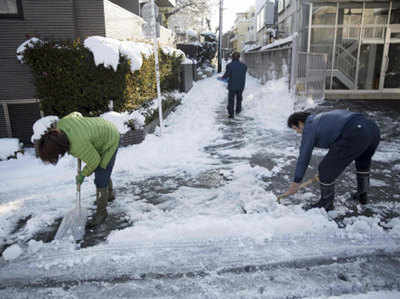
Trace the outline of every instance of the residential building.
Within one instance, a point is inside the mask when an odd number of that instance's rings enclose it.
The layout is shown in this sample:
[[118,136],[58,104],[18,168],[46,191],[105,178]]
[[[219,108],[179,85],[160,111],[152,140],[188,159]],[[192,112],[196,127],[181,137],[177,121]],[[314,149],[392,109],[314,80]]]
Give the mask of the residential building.
[[233,47],[231,41],[231,37],[232,39],[234,35],[233,31],[230,30],[223,34],[222,39],[222,56],[225,60],[225,58],[229,58],[233,51]]
[[258,44],[257,43],[257,25],[256,10],[255,6],[250,6],[250,7],[247,13],[248,32],[247,33],[245,44],[246,45],[250,46]]
[[[83,39],[88,36],[97,35],[120,39],[143,39],[141,28],[144,21],[139,15],[139,0],[90,0],[72,0],[60,1],[38,0],[9,0],[0,2],[0,129],[0,138],[9,137],[16,137],[26,144],[29,144],[32,133],[32,124],[40,117],[39,100],[35,98],[35,90],[31,73],[29,67],[19,63],[16,57],[16,48],[29,37],[36,36],[42,39],[74,39],[79,38]],[[159,0],[157,5],[173,5],[173,0]],[[168,33],[164,27],[164,35],[168,37]]]
[[400,99],[400,1],[384,0],[379,1],[367,0],[328,0],[279,0],[278,7],[280,32],[286,36],[298,32],[297,43],[299,51],[318,53],[325,53],[327,58],[326,98],[353,99]]
[[274,26],[275,3],[268,0],[256,0],[256,5],[255,9],[256,17],[256,27],[257,43],[259,46],[263,46],[271,42],[271,39],[273,35],[271,30]]
[[248,16],[248,12],[244,12],[242,13],[236,13],[235,24],[235,32],[237,40],[235,46],[235,51],[241,52],[245,45],[248,40],[249,34],[249,26],[250,24]]

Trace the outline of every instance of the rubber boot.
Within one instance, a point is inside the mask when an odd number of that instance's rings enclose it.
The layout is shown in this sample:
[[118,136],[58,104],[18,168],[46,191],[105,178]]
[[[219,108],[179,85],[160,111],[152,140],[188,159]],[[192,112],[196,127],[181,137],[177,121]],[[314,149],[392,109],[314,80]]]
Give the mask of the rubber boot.
[[108,202],[113,202],[115,199],[115,193],[113,189],[113,184],[111,178],[110,178],[107,189],[108,189]]
[[335,195],[334,188],[335,190],[335,185],[334,183],[328,184],[320,183],[321,197],[321,199],[316,203],[310,206],[310,208],[324,208],[327,212],[332,210],[334,209],[334,205],[333,204]]
[[90,226],[93,227],[97,226],[103,223],[107,216],[107,208],[106,210],[108,199],[108,192],[107,188],[97,188],[96,193],[96,204],[97,206],[96,213],[91,222],[90,221]]
[[369,187],[369,172],[359,172],[358,170],[357,175],[357,193],[353,194],[353,198],[354,200],[358,200],[363,205],[367,204],[368,200],[367,194]]

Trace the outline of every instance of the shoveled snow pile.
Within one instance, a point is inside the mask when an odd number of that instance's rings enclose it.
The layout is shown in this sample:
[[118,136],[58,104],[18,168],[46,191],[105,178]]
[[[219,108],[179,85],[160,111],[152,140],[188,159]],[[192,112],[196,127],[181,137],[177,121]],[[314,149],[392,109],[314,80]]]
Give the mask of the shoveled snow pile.
[[2,254],[4,259],[8,261],[11,260],[13,260],[19,257],[23,252],[23,251],[19,245],[18,244],[14,244],[6,249]]

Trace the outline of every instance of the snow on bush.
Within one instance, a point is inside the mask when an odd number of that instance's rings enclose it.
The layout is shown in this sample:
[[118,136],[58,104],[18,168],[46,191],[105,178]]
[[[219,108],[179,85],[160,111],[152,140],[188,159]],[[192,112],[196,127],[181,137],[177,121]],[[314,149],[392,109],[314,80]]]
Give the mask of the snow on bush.
[[16,52],[17,54],[17,58],[22,64],[23,62],[23,54],[26,48],[30,48],[34,46],[35,43],[41,43],[43,42],[39,39],[34,37],[24,42],[18,47]]
[[31,142],[34,143],[35,141],[40,139],[42,135],[44,135],[48,129],[49,129],[57,123],[59,119],[57,116],[50,115],[45,117],[44,117],[37,120],[33,125],[33,131],[34,133],[31,138]]
[[[147,58],[153,54],[153,47],[151,44],[129,41],[122,41],[110,38],[98,36],[92,36],[85,39],[84,46],[93,53],[95,64],[98,65],[102,64],[106,67],[112,67],[116,72],[119,62],[119,55],[127,57],[131,63],[131,72],[133,72],[140,69],[143,63],[142,54]],[[17,57],[20,62],[23,62],[23,54],[26,48],[33,47],[35,43],[43,43],[40,39],[34,37],[22,43],[17,49]],[[160,48],[167,55],[183,56],[184,60],[186,59],[184,52],[180,50],[166,46]]]
[[[141,68],[143,62],[142,55],[148,58],[153,52],[153,46],[149,44],[130,41],[120,41],[115,39],[98,36],[92,36],[85,39],[84,44],[93,54],[96,65],[102,64],[106,67],[112,67],[116,72],[119,62],[119,55],[126,56],[130,61],[130,65],[132,73]],[[167,55],[172,55],[181,56],[185,59],[185,54],[180,50],[165,46],[160,49]]]
[[101,115],[101,117],[109,121],[114,124],[120,133],[120,134],[124,134],[130,130],[132,128],[136,130],[143,128],[143,127],[145,123],[145,118],[139,113],[135,111],[131,113],[126,112],[120,113],[112,111],[113,112],[108,112]]
[[[120,134],[124,134],[132,128],[137,130],[143,128],[145,121],[145,117],[136,111],[130,113],[126,112],[120,113],[112,111],[111,112],[107,112],[99,116],[114,124],[120,133]],[[40,139],[42,135],[43,135],[53,126],[55,126],[59,119],[57,116],[48,116],[41,118],[34,123],[33,128],[34,133],[31,138],[32,143]],[[17,143],[18,145],[18,139],[16,139]],[[16,147],[14,145],[13,149]],[[12,154],[16,153],[14,151]]]
[[0,138],[0,160],[5,160],[10,157],[15,155],[16,152],[20,150],[20,146],[19,139],[15,138]]

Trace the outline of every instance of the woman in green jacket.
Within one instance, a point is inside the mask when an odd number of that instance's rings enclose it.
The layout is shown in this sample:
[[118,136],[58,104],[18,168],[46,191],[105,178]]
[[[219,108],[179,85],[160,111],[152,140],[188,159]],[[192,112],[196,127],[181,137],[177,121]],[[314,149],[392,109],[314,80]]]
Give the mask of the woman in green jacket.
[[78,112],[73,112],[58,121],[56,128],[49,131],[40,138],[38,145],[38,153],[42,161],[56,165],[58,160],[67,152],[73,156],[82,160],[86,164],[82,171],[76,176],[76,184],[82,184],[85,178],[95,172],[96,198],[97,210],[92,225],[98,225],[104,222],[107,215],[106,207],[108,202],[114,199],[112,188],[111,175],[114,164],[117,151],[119,144],[120,134],[113,124],[99,117],[84,117]]

